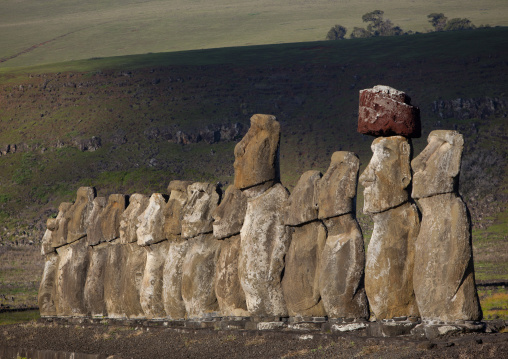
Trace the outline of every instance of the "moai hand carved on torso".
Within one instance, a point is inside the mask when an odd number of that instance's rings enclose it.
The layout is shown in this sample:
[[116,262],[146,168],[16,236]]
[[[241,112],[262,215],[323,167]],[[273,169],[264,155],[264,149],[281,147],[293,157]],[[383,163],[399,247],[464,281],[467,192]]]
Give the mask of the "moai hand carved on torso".
[[414,273],[414,280],[416,299],[423,319],[450,322],[462,320],[481,320],[482,314],[475,285],[471,238],[471,228],[466,206],[458,194],[458,178],[463,147],[463,136],[455,131],[440,130],[429,133],[427,147],[411,163],[414,173],[412,197],[418,200],[423,212],[421,227],[416,246],[416,255]]

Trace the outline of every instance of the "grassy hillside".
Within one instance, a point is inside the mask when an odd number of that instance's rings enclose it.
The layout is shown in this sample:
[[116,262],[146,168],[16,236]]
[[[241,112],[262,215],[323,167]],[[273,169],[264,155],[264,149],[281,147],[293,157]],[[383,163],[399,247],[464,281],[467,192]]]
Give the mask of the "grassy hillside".
[[0,5],[0,59],[12,58],[0,64],[0,67],[13,67],[91,58],[198,49],[323,40],[332,25],[341,24],[352,30],[354,26],[363,26],[361,15],[376,9],[384,10],[386,17],[404,29],[422,32],[431,29],[426,16],[434,12],[443,12],[449,18],[460,17],[470,18],[475,25],[508,26],[508,2],[496,0],[432,0],[406,3],[392,0],[343,0],[339,1],[319,0],[302,1],[286,0],[273,1],[265,0],[215,0],[201,1],[173,0],[169,1],[153,0],[113,0],[107,1],[47,0],[42,2],[35,0],[3,0]]
[[[281,171],[283,184],[290,189],[305,170],[315,169],[326,171],[333,151],[348,150],[359,154],[362,170],[370,159],[372,138],[356,133],[358,90],[380,84],[389,85],[406,92],[421,109],[424,136],[413,141],[415,155],[425,147],[427,134],[434,129],[456,129],[464,134],[466,145],[463,160],[460,190],[471,211],[474,227],[475,260],[478,280],[508,280],[508,210],[507,141],[508,27],[470,31],[427,34],[389,38],[377,38],[330,42],[312,42],[154,54],[87,60],[0,71],[0,151],[4,152],[0,159],[0,235],[2,244],[36,242],[41,238],[47,217],[55,214],[60,201],[73,201],[78,186],[95,185],[100,195],[164,192],[172,179],[205,180],[227,184],[232,182],[235,139],[208,144],[205,140],[195,142],[197,136],[238,122],[248,129],[250,115],[257,113],[273,113],[282,124]],[[358,191],[358,213],[366,239],[370,238],[371,222],[362,213],[362,187]],[[23,285],[13,284],[8,288],[36,288],[33,269]],[[191,140],[189,144],[175,143],[179,131],[183,131]],[[16,259],[10,258],[2,272],[17,271]]]

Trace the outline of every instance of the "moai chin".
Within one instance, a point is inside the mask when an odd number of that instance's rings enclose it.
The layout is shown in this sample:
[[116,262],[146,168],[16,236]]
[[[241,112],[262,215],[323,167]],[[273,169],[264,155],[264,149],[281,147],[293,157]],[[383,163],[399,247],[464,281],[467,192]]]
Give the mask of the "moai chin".
[[434,320],[448,322],[468,320],[480,320],[482,315],[475,284],[471,237],[471,228],[466,206],[457,192],[460,164],[463,147],[463,136],[455,131],[438,130],[429,134],[427,147],[411,163],[414,173],[412,197],[417,199],[422,209],[422,222],[416,245],[416,255],[414,271],[414,282],[416,299],[423,320]]
[[377,320],[388,319],[395,317],[418,317],[418,311],[414,296],[413,284],[414,248],[419,229],[419,216],[416,206],[408,202],[407,188],[411,181],[411,174],[409,165],[410,155],[410,147],[408,141],[402,136],[376,138],[372,145],[373,157],[365,170],[360,177],[360,183],[365,187],[364,194],[364,213],[370,214],[374,222],[374,228],[367,252],[365,274],[365,287],[371,308]]
[[318,184],[318,195],[319,217],[325,225],[327,234],[319,262],[319,290],[328,318],[360,318],[367,319],[369,315],[369,309],[364,286],[364,277],[365,255],[363,236],[355,216],[355,204],[359,165],[359,160],[355,153],[340,151],[333,154],[329,168]]

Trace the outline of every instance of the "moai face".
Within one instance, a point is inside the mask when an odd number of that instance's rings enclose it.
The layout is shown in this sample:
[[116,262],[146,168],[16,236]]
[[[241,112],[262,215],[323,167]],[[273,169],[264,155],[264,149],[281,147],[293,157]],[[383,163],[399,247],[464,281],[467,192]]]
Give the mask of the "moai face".
[[354,205],[353,200],[356,196],[358,172],[359,168],[359,160],[355,153],[343,151],[339,151],[332,154],[330,166],[327,171],[319,182],[318,198],[319,216],[321,219],[333,217],[354,211]]
[[91,187],[80,187],[77,192],[77,196],[76,201],[67,213],[67,217],[69,218],[67,242],[71,243],[85,236],[89,217],[93,207],[93,201],[96,196],[95,188]]
[[280,124],[276,121],[274,116],[257,114],[251,117],[251,126],[249,130],[242,140],[236,145],[234,153],[235,157],[234,167],[235,171],[235,187],[242,189],[248,188],[263,183],[274,180],[279,181],[279,167],[278,154],[280,134]]
[[461,134],[455,131],[445,130],[437,130],[430,133],[427,141],[429,145],[410,163],[414,172],[413,181],[412,197],[417,198],[428,197],[433,195],[447,193],[456,191],[458,175],[460,171],[460,165],[464,142]]
[[168,193],[170,193],[169,199],[164,209],[164,215],[165,219],[164,224],[164,232],[167,239],[171,239],[181,234],[182,224],[182,211],[188,199],[187,188],[193,183],[186,181],[180,181],[176,180],[169,183],[168,188]]
[[187,187],[188,200],[182,212],[183,217],[182,222],[182,238],[191,238],[204,233],[209,233],[213,231],[212,224],[213,220],[211,215],[213,210],[216,208],[220,200],[220,196],[218,192],[217,186],[207,183],[201,183],[197,182]]
[[364,213],[378,213],[397,206],[402,203],[408,200],[408,194],[406,190],[411,181],[411,176],[409,160],[410,158],[410,146],[406,138],[399,136],[392,136],[390,137],[380,137],[375,139],[372,144],[371,148],[373,152],[373,156],[367,167],[360,177],[360,183],[365,187],[364,194]]
[[240,233],[243,224],[247,206],[247,198],[241,191],[232,185],[230,185],[226,190],[224,198],[218,207],[211,213],[214,220],[213,225],[213,229],[214,237],[218,239],[225,238]]

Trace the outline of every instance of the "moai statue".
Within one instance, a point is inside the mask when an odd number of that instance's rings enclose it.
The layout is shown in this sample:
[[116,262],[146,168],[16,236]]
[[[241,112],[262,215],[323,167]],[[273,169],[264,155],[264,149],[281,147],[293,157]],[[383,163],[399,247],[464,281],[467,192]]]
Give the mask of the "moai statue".
[[412,195],[418,202],[422,209],[422,222],[416,245],[414,276],[415,295],[422,319],[430,321],[449,322],[481,320],[482,312],[479,302],[475,283],[471,236],[471,227],[467,207],[458,194],[458,182],[463,144],[463,136],[456,131],[436,130],[429,134],[427,147],[411,163],[414,173]]
[[214,220],[213,225],[213,233],[215,238],[221,240],[221,247],[216,269],[216,273],[214,287],[222,317],[244,317],[249,316],[246,303],[245,294],[241,286],[238,274],[238,262],[240,246],[240,232],[243,224],[247,206],[247,199],[244,194],[233,185],[230,185],[226,190],[224,198],[220,204],[212,214]]
[[146,250],[146,263],[140,290],[140,301],[145,317],[149,319],[160,319],[166,316],[163,303],[163,270],[165,261],[169,246],[169,242],[166,239],[163,232],[164,224],[164,209],[166,205],[166,197],[159,193],[154,193],[150,198],[148,205],[145,210],[139,217],[139,226],[137,229],[137,243]]
[[121,271],[124,266],[124,261],[126,257],[123,246],[119,242],[120,233],[119,232],[121,215],[126,209],[128,202],[127,196],[120,194],[111,194],[105,207],[100,216],[100,223],[102,235],[102,242],[108,242],[107,251],[108,252],[104,275],[104,299],[108,317],[113,318],[125,318],[125,314],[123,302],[122,273]]
[[287,201],[284,216],[284,223],[290,227],[291,233],[291,241],[285,260],[285,271],[282,283],[283,292],[289,315],[293,317],[326,316],[319,289],[319,272],[318,268],[326,237],[326,228],[318,219],[317,194],[317,184],[322,175],[319,171],[307,171],[300,178]]
[[329,318],[356,319],[369,319],[369,309],[364,286],[364,277],[365,255],[363,236],[355,215],[356,209],[355,205],[359,166],[359,158],[352,152],[339,151],[332,155],[330,166],[325,174],[318,182],[318,195],[317,202],[319,209],[319,218],[325,223],[327,235],[319,261],[319,290],[325,310]]
[[164,210],[165,221],[164,222],[164,234],[170,243],[163,270],[163,302],[165,311],[168,318],[174,320],[180,320],[185,319],[186,314],[185,303],[182,297],[182,264],[190,244],[187,239],[182,238],[182,221],[183,211],[188,199],[187,189],[192,182],[175,180],[170,182],[168,186],[168,190],[170,196]]
[[137,235],[136,231],[140,224],[138,218],[145,210],[149,202],[149,197],[145,195],[136,193],[129,197],[129,204],[126,210],[122,214],[120,218],[120,226],[119,230],[120,236],[120,245],[124,248],[123,252],[126,256],[123,261],[124,266],[121,272],[121,279],[123,291],[123,307],[124,313],[127,318],[134,319],[144,318],[145,316],[140,300],[140,292],[146,264],[146,250],[137,244]]
[[87,240],[89,247],[89,265],[84,291],[84,299],[87,310],[92,317],[103,317],[107,316],[106,305],[104,299],[104,276],[107,260],[109,243],[101,243],[102,239],[102,233],[100,223],[100,216],[105,207],[107,202],[105,197],[97,197],[93,200],[92,209],[88,219],[87,230]]
[[374,228],[367,252],[365,274],[365,287],[371,308],[377,320],[390,319],[396,317],[415,317],[419,315],[413,288],[413,272],[416,240],[420,225],[417,207],[408,201],[409,197],[407,189],[411,182],[410,158],[411,154],[411,147],[406,137],[418,137],[420,133],[419,109],[410,105],[410,98],[403,93],[387,86],[378,86],[360,92],[359,132],[377,136],[390,136],[376,138],[372,144],[373,157],[365,170],[360,177],[360,182],[364,187],[364,213],[369,214],[374,222]]
[[185,305],[187,317],[191,319],[196,318],[203,318],[207,316],[218,316],[219,308],[214,288],[215,271],[220,250],[220,242],[215,240],[212,233],[213,229],[212,224],[213,220],[212,213],[220,202],[221,191],[216,185],[196,182],[187,187],[188,201],[183,209],[182,228],[182,237],[188,240],[189,246],[182,263],[182,286],[181,293]]
[[288,315],[281,284],[282,275],[284,268],[284,258],[288,250],[290,239],[289,229],[284,225],[283,218],[284,207],[289,195],[288,191],[280,184],[279,159],[280,126],[274,116],[257,114],[251,117],[251,126],[245,137],[235,146],[235,187],[241,190],[248,199],[246,214],[242,228],[238,269],[241,284],[246,296],[247,308],[251,316],[262,317],[282,317]]
[[77,192],[77,198],[75,202],[69,210],[66,215],[68,219],[67,243],[71,243],[77,240],[79,240],[86,236],[87,232],[87,227],[93,206],[93,201],[96,196],[96,190],[92,187],[80,187]]

